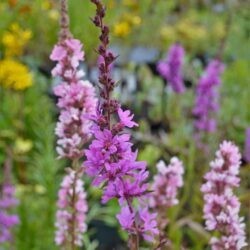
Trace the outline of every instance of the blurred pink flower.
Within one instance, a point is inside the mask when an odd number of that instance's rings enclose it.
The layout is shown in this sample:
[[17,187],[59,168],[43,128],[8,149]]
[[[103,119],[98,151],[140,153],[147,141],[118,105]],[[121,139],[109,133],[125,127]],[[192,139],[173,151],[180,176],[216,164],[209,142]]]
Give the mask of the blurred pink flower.
[[220,146],[219,150],[216,153],[216,160],[210,163],[211,170],[204,177],[206,181],[202,186],[201,189],[204,195],[204,217],[206,221],[206,228],[210,231],[219,231],[219,237],[212,237],[210,243],[213,250],[226,250],[224,249],[233,250],[239,250],[246,246],[244,229],[245,225],[242,217],[239,217],[240,203],[237,197],[233,193],[233,188],[239,186],[240,180],[238,176],[241,156],[237,147],[231,142],[224,141]]
[[[75,245],[82,246],[82,234],[87,231],[86,218],[86,213],[88,209],[86,198],[86,194],[83,187],[84,183],[80,178],[82,177],[82,174],[70,169],[68,175],[65,176],[61,184],[61,187],[58,193],[58,200],[57,204],[58,208],[56,215],[56,221],[55,225],[57,229],[55,239],[56,245],[62,246],[73,240]],[[69,237],[74,237],[73,239]]]

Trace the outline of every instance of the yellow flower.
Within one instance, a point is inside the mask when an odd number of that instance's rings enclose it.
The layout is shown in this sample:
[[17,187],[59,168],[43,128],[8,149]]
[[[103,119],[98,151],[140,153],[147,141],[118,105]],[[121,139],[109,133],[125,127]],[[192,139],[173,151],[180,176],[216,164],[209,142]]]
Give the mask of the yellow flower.
[[137,15],[132,14],[128,12],[124,14],[120,20],[120,22],[128,22],[129,25],[136,26],[141,24],[141,17]]
[[17,154],[23,154],[27,153],[32,149],[33,145],[32,141],[30,140],[19,138],[17,138],[16,142],[15,140],[14,152]]
[[131,19],[131,20],[134,26],[135,25],[140,25],[141,23],[141,17],[139,16],[133,16]]
[[182,40],[186,40],[186,42],[201,42],[205,40],[207,36],[207,32],[206,32],[205,28],[200,25],[194,23],[191,19],[185,18],[184,19],[177,23],[176,26],[176,31],[179,39]]
[[16,187],[16,193],[17,197],[18,197],[27,193],[31,193],[32,191],[32,193],[36,192],[38,194],[42,195],[46,193],[46,188],[43,186],[38,184],[36,185],[32,185],[28,184],[28,185],[21,184],[17,184]]
[[58,11],[53,9],[49,11],[48,14],[49,18],[56,21],[57,20],[59,20],[60,15]]
[[0,61],[0,85],[1,85],[6,88],[10,88],[16,90],[22,90],[27,88],[31,86],[32,84],[32,76],[27,67],[24,65],[12,59],[5,59]]
[[160,35],[162,39],[170,43],[172,43],[176,41],[176,36],[174,28],[170,26],[166,25],[167,26],[162,27],[160,31]]
[[43,186],[38,184],[34,186],[34,189],[36,193],[41,194],[45,194],[46,192],[46,188]]
[[220,39],[224,37],[226,33],[225,26],[222,22],[216,22],[212,29],[212,36],[216,39]]
[[118,37],[126,37],[131,31],[131,27],[128,22],[124,21],[122,21],[120,22],[116,24],[115,23],[114,30],[114,35]]
[[52,8],[52,5],[50,1],[48,0],[44,0],[43,2],[42,0],[41,8],[44,10],[48,10]]
[[17,23],[13,23],[10,27],[9,31],[6,31],[3,33],[2,42],[5,47],[5,56],[7,57],[18,56],[22,55],[25,47],[32,36],[32,34],[30,30],[25,30],[20,27]]
[[108,9],[113,9],[116,5],[116,4],[115,0],[109,0],[107,4]]
[[139,5],[137,0],[123,0],[122,3],[123,5],[128,7],[132,9],[136,9],[140,6]]

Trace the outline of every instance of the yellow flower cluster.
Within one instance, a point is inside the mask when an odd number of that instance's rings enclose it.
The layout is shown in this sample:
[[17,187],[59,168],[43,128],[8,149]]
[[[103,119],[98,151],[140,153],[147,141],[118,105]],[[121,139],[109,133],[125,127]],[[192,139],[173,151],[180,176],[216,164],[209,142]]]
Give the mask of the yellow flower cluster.
[[24,50],[25,47],[32,36],[32,34],[30,30],[25,30],[20,27],[17,23],[13,23],[8,31],[6,31],[3,33],[2,42],[5,48],[5,56],[8,57],[19,56],[23,54]]
[[1,85],[6,88],[10,88],[16,90],[23,90],[31,86],[32,84],[32,76],[27,67],[24,65],[15,60],[6,58],[8,59],[6,59],[0,60],[0,85]]
[[123,0],[122,3],[123,5],[135,10],[139,8],[139,5],[138,0]]
[[56,21],[59,20],[60,15],[58,10],[56,10],[55,5],[54,7],[55,4],[56,3],[51,0],[46,0],[42,1],[41,5],[41,9],[44,11],[46,11],[49,18]]
[[169,42],[170,43],[177,41],[182,41],[187,44],[184,44],[189,47],[197,43],[201,43],[204,42],[207,36],[206,30],[202,25],[194,23],[193,21],[187,18],[185,18],[180,20],[180,21],[173,25],[168,25],[164,26],[161,30],[161,35],[164,40]]
[[225,32],[225,27],[223,23],[215,22],[212,29],[201,24],[202,23],[197,23],[195,16],[191,14],[178,20],[177,22],[171,25],[166,25],[161,28],[160,33],[161,37],[164,41],[164,43],[170,44],[177,41],[182,41],[186,48],[192,49],[194,48],[199,50],[203,48],[209,40],[213,39],[214,40],[220,40],[224,36]]
[[137,15],[135,15],[127,13],[128,14],[124,14],[119,22],[117,22],[114,26],[113,32],[115,36],[120,37],[125,37],[131,33],[132,29],[136,26],[140,25],[141,23],[141,18]]
[[129,35],[133,29],[135,27],[140,25],[142,21],[140,16],[138,14],[139,4],[137,0],[123,0],[121,3],[122,6],[127,9],[127,10],[115,24],[114,24],[113,28],[113,32],[114,36],[121,38],[123,38]]

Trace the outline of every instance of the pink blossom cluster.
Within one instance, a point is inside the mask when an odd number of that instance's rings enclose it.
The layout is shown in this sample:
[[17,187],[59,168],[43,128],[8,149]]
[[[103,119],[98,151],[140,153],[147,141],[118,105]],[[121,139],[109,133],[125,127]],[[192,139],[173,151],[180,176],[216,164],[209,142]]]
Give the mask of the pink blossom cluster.
[[17,206],[18,202],[14,195],[15,195],[15,188],[9,183],[4,183],[0,194],[0,243],[11,242],[12,240],[12,232],[13,227],[19,223],[19,219],[17,215],[13,214],[11,214],[11,209],[15,208]]
[[84,54],[82,50],[82,45],[78,39],[69,38],[64,40],[55,46],[50,57],[52,61],[57,61],[57,64],[52,71],[52,76],[59,76],[62,82],[54,88],[54,93],[58,98],[58,105],[60,112],[59,120],[56,127],[56,135],[58,136],[57,147],[57,151],[60,157],[66,157],[71,159],[83,157],[83,145],[90,139],[90,132],[91,122],[88,117],[89,116],[95,114],[97,101],[94,88],[88,81],[81,80],[85,73],[78,67],[84,58]]
[[160,61],[157,66],[158,71],[162,76],[168,82],[172,88],[176,93],[183,93],[185,90],[184,81],[183,83],[182,69],[184,62],[185,51],[183,47],[179,44],[175,43],[177,44],[173,44],[170,48],[166,59]]
[[163,161],[160,161],[157,165],[158,173],[154,178],[152,188],[152,193],[150,201],[150,206],[154,208],[167,208],[175,205],[178,204],[177,193],[178,193],[178,189],[183,186],[183,178],[184,170],[182,162],[176,157],[172,157],[174,158],[171,158],[170,163],[167,167]]
[[56,244],[60,246],[64,246],[72,242],[77,246],[82,246],[82,234],[87,231],[86,218],[86,213],[88,209],[86,198],[86,194],[84,190],[84,184],[82,180],[81,181],[82,174],[72,169],[68,169],[69,173],[64,178],[61,184],[61,187],[58,194],[58,203],[57,201],[58,210],[56,214],[56,221],[55,225],[57,229],[56,234],[55,240]]
[[239,172],[241,156],[237,147],[232,142],[224,141],[220,146],[219,150],[216,153],[216,159],[210,163],[211,169],[205,176],[206,182],[202,185],[201,190],[204,194],[204,217],[206,221],[206,228],[210,231],[218,231],[221,235],[218,237],[212,237],[210,243],[213,250],[239,250],[246,246],[244,229],[245,225],[242,217],[239,217],[240,203],[238,199],[233,192],[233,188],[238,187],[241,179],[237,176]]

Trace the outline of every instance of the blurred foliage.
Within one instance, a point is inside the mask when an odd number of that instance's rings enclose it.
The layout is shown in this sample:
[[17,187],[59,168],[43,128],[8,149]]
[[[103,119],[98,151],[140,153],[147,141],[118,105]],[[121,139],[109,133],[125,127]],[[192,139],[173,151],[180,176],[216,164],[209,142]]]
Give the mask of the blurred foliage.
[[[120,65],[116,65],[114,70],[122,80],[116,94],[123,105],[129,107],[134,111],[136,119],[140,124],[139,129],[133,131],[133,138],[139,149],[139,159],[147,161],[152,176],[156,172],[155,167],[157,160],[164,159],[167,163],[174,154],[183,160],[185,167],[185,185],[179,195],[180,203],[166,212],[170,221],[167,234],[174,244],[174,249],[178,250],[182,247],[194,250],[207,249],[207,243],[210,236],[203,228],[202,211],[203,202],[200,190],[203,175],[209,168],[208,162],[214,158],[214,152],[223,139],[233,140],[243,150],[246,128],[250,126],[250,80],[249,76],[250,66],[250,34],[249,23],[250,12],[245,1],[191,1],[181,0],[177,1],[155,0],[105,0],[108,10],[107,23],[111,25],[112,45],[119,46],[121,54],[129,52],[135,47],[156,48],[159,52],[156,61],[172,42],[178,41],[182,43],[187,51],[184,73],[187,90],[182,96],[174,94],[155,70],[155,62],[136,63],[128,60]],[[6,78],[1,78],[2,67],[0,65],[0,167],[6,158],[6,150],[10,150],[14,161],[13,179],[17,186],[17,195],[20,200],[18,211],[21,221],[16,231],[16,250],[50,250],[57,249],[53,243],[56,194],[67,162],[56,160],[54,130],[57,114],[55,107],[55,100],[51,95],[51,80],[48,76],[51,65],[48,58],[53,45],[57,40],[59,16],[57,0],[2,0],[0,4],[0,64],[7,59],[25,67],[28,73],[33,75],[33,85],[22,91],[17,91],[13,88],[3,88],[7,83]],[[210,136],[208,142],[210,150],[207,154],[196,148],[193,138],[193,123],[192,110],[197,79],[201,74],[207,62],[217,54],[222,44],[224,51],[223,60],[226,65],[220,97],[221,108],[218,117],[218,131]],[[115,247],[121,250],[127,235],[119,230],[115,216],[118,209],[117,202],[112,201],[106,206],[100,205],[101,190],[92,187],[87,177],[85,180],[90,210],[88,216],[89,233],[83,238],[87,249],[111,249],[110,244],[120,237]],[[92,49],[97,45],[97,31],[90,22],[89,17],[93,16],[94,8],[88,0],[69,0],[72,33],[83,41],[88,65],[92,70],[96,56]],[[244,164],[241,171],[242,184],[238,191],[242,205],[242,214],[246,219],[249,240],[250,236],[249,198],[250,194],[250,165]],[[21,84],[25,82],[18,71],[12,64],[10,77],[19,77]],[[231,18],[230,27],[225,23]]]

